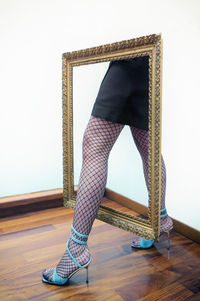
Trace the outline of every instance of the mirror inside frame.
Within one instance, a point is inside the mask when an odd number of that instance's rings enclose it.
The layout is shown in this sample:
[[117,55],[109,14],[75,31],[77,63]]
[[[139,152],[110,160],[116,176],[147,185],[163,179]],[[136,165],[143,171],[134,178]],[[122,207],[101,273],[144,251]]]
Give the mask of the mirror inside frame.
[[[161,147],[161,86],[162,64],[162,42],[161,35],[152,35],[111,44],[89,49],[63,54],[63,135],[64,205],[74,209],[79,184],[86,194],[85,197],[100,198],[99,209],[96,218],[126,230],[140,235],[148,239],[158,241],[159,233],[159,218],[161,189],[160,184],[161,170],[160,165]],[[93,166],[87,162],[84,167],[83,158],[94,156],[94,148],[97,142],[89,139],[95,127],[100,129],[98,134],[100,140],[105,139],[112,142],[109,146],[104,160]],[[120,114],[115,120],[109,119],[109,115],[103,115],[101,105],[111,99],[110,106],[114,103],[114,110],[117,104]],[[87,148],[87,143],[92,144],[93,153]],[[116,113],[111,107],[111,115],[116,117]],[[106,123],[101,124],[102,116]],[[103,53],[98,53],[101,48],[103,48]],[[105,125],[105,133],[101,126]],[[82,171],[82,181],[79,183]],[[130,115],[131,111],[136,115]],[[94,160],[99,161],[98,157]]]

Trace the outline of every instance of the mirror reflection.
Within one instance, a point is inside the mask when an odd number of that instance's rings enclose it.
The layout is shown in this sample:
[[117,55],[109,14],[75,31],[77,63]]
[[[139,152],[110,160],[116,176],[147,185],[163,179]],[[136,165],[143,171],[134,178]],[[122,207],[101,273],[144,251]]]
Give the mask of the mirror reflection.
[[[78,185],[87,186],[89,197],[101,199],[105,191],[105,186],[107,191],[115,196],[114,201],[108,201],[105,197],[99,205],[103,205],[124,212],[130,213],[132,207],[132,214],[143,217],[133,210],[135,202],[144,205],[148,207],[148,143],[149,139],[148,126],[148,107],[149,71],[149,56],[142,56],[129,59],[117,60],[73,67],[73,111],[74,185]],[[90,164],[83,166],[83,155]],[[131,200],[133,204],[131,207]]]

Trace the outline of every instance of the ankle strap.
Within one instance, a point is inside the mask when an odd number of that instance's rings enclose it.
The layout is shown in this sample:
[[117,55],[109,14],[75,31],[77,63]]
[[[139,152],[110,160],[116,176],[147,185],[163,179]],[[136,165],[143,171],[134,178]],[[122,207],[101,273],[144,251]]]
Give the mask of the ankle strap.
[[89,235],[82,234],[77,231],[73,226],[73,223],[72,226],[72,230],[79,236],[83,238],[87,238],[88,236]]
[[83,241],[79,240],[72,235],[72,233],[70,233],[70,237],[73,238],[71,239],[80,244],[86,245],[87,243],[87,241]]
[[[162,218],[168,215],[167,214],[166,212],[165,214],[161,214],[160,217]],[[162,212],[166,210],[166,208],[164,208],[159,211]]]

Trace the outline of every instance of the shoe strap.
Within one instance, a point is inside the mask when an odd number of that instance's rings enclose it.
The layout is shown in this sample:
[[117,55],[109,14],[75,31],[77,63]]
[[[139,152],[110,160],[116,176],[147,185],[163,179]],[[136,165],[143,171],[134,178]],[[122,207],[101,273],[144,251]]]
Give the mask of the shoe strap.
[[78,267],[83,268],[85,267],[83,266],[81,266],[75,259],[71,253],[68,247],[69,241],[68,239],[66,246],[68,253],[73,261]]
[[[162,218],[168,215],[167,214],[166,212],[165,214],[161,214],[160,217]],[[164,208],[159,211],[162,212],[166,210],[166,208]]]
[[73,233],[70,233],[70,236],[72,239],[73,240],[79,244],[86,245],[87,243],[87,241],[82,241],[76,238],[71,234]]
[[73,226],[73,223],[72,225],[72,230],[79,236],[83,238],[88,238],[89,235],[82,234],[77,231]]

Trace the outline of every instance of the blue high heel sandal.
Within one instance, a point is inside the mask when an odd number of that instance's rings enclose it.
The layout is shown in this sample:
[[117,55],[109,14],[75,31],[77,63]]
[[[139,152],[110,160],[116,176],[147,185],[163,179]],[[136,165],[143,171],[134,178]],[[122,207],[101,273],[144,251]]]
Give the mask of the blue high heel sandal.
[[[141,249],[146,249],[150,248],[154,245],[154,241],[145,239],[146,238],[142,238],[140,242],[140,245],[139,246],[134,244],[132,241],[131,246],[131,247]],[[162,231],[161,235],[163,233],[167,233],[168,235],[168,246],[167,248],[169,251],[170,247],[170,232],[173,228],[172,226],[170,229],[166,231]],[[165,214],[161,214],[160,217],[163,218],[168,215],[167,214],[166,212]],[[167,209],[165,208],[160,210],[161,213],[165,211]]]
[[[83,268],[86,268],[87,273],[86,282],[87,284],[88,282],[88,267],[91,261],[91,257],[90,260],[84,265],[80,265],[72,255],[68,247],[69,241],[68,239],[66,246],[66,250],[67,249],[69,255],[74,262],[79,268],[73,272],[66,278],[64,278],[60,276],[56,273],[56,268],[55,266],[54,271],[52,277],[52,281],[49,281],[43,277],[45,276],[43,275],[42,281],[46,283],[60,285],[65,285],[72,276],[77,272]],[[87,244],[87,241],[83,241],[79,240],[72,235],[72,233],[70,233],[70,237],[76,242],[80,244]],[[82,234],[78,232],[77,231],[73,226],[73,224],[72,223],[72,228],[75,233],[80,237],[84,238],[88,238],[88,235]]]

